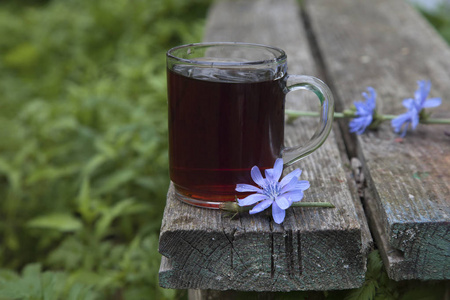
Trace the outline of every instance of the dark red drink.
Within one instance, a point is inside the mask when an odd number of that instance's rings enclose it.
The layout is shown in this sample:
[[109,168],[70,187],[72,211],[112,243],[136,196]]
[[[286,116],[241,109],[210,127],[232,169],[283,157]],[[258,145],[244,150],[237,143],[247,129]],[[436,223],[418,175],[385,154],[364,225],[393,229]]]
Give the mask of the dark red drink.
[[235,188],[237,183],[254,184],[250,175],[251,168],[256,165],[261,169],[272,168],[276,158],[280,157],[284,138],[284,94],[281,82],[283,78],[269,81],[267,71],[250,70],[251,77],[241,72],[229,69],[214,70],[214,77],[207,76],[208,69],[182,67],[168,71],[170,177],[179,195],[195,200],[189,203],[204,206],[216,206],[210,202],[234,201],[236,193]]

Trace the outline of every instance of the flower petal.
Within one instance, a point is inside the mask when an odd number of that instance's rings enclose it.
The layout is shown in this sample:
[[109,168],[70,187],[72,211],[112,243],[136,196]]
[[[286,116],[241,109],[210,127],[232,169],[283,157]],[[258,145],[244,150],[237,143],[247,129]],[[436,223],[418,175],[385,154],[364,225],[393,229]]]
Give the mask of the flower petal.
[[426,100],[423,106],[423,108],[437,107],[438,106],[441,104],[441,98],[432,98],[430,99]]
[[410,118],[408,111],[407,113],[402,114],[398,116],[391,121],[392,126],[394,127],[398,127],[400,126]]
[[352,119],[349,123],[349,130],[352,134],[354,132],[359,135],[363,134],[368,126],[372,123],[373,119],[374,111],[376,107],[376,91],[371,87],[367,88],[368,93],[363,91],[362,95],[367,100],[364,102],[353,102],[356,109],[355,115],[356,117]]
[[282,188],[292,180],[292,178],[299,178],[302,172],[300,169],[295,169],[284,177],[282,179],[280,182],[280,187]]
[[354,106],[355,106],[357,113],[355,113],[359,116],[364,116],[370,112],[371,111],[367,111],[367,108],[365,103],[363,102],[354,102]]
[[428,95],[431,88],[431,81],[427,80],[421,80],[417,82],[419,87],[418,88],[415,93],[415,96],[416,104],[420,106],[421,107],[417,109],[421,109]]
[[272,205],[273,201],[272,199],[268,199],[259,203],[249,211],[249,214],[253,214],[261,212],[267,208],[271,205]]
[[413,110],[411,116],[411,124],[413,131],[416,128],[419,122],[419,115],[417,111],[415,110]]
[[273,180],[278,182],[282,174],[283,170],[283,160],[280,158],[279,158],[275,160],[272,176],[272,178]]
[[284,210],[288,208],[292,203],[288,199],[283,196],[285,195],[281,196],[280,196],[275,199],[275,203],[282,209]]
[[298,179],[294,177],[283,187],[282,187],[279,193],[279,194],[283,194],[289,191],[294,190],[296,185],[298,181]]
[[360,118],[355,118],[350,121],[349,124],[349,130],[351,133],[356,132],[358,132],[358,134],[361,130],[361,128],[364,128],[364,122],[362,117],[358,117]]
[[403,130],[400,136],[401,137],[403,138],[406,134],[407,132],[408,127],[411,122],[409,121],[407,122],[405,122],[405,124],[403,128]]
[[[391,124],[393,128],[396,133],[400,132],[402,126],[407,123],[410,122],[412,117],[409,111],[405,113],[398,116],[391,121]],[[406,124],[405,126],[407,126]]]
[[272,215],[275,222],[275,223],[280,224],[284,221],[285,217],[285,210],[281,209],[277,204],[275,201],[272,206]]
[[402,102],[403,106],[409,109],[412,109],[410,108],[414,107],[414,99],[410,98],[406,99],[405,98]]
[[260,187],[264,187],[265,185],[265,181],[261,174],[261,173],[258,167],[256,166],[254,166],[251,170],[251,176],[255,183],[259,185]]
[[295,191],[291,191],[281,195],[289,200],[290,200],[291,204],[293,203],[291,202],[298,202],[302,200],[304,195],[303,191],[299,190],[293,190]]
[[372,87],[367,87],[368,92],[369,90],[370,95],[367,96],[367,97],[363,95],[366,99],[368,101],[366,102],[369,108],[373,111],[375,109],[376,105],[376,99],[377,95],[375,89]]
[[359,135],[363,134],[367,127],[372,123],[372,118],[373,120],[372,114],[364,116],[355,118],[350,121],[349,126],[350,132],[356,132],[357,135]]
[[238,205],[241,206],[245,206],[252,205],[260,201],[268,199],[267,198],[267,196],[262,194],[256,193],[251,195],[250,195],[245,198],[241,199],[238,199]]
[[303,191],[309,188],[310,186],[310,182],[306,180],[301,180],[297,182],[295,186],[295,189],[298,189]]
[[263,193],[263,190],[255,186],[254,186],[247,184],[237,184],[235,190],[238,192],[254,192]]

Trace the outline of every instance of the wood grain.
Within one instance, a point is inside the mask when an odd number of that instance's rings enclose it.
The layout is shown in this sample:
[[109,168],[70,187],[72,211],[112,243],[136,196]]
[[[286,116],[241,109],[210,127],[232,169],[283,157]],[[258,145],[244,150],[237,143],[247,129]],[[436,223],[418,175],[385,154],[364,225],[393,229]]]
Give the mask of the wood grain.
[[[305,194],[304,201],[330,201],[336,205],[337,209],[290,209],[282,226],[272,222],[270,211],[255,215],[242,214],[236,219],[231,219],[220,211],[197,208],[182,203],[173,198],[173,186],[169,191],[161,230],[159,251],[164,256],[160,271],[160,285],[167,288],[262,291],[321,290],[346,289],[361,286],[364,281],[365,259],[371,240],[361,209],[357,194],[348,181],[348,174],[338,148],[335,134],[331,133],[324,145],[311,155],[293,166],[303,170],[301,178],[311,182],[311,187]],[[306,33],[300,20],[299,9],[295,1],[281,1],[261,0],[257,1],[221,1],[212,6],[206,28],[205,41],[241,41],[266,44],[283,48],[287,53],[290,74],[319,75],[310,50]],[[286,144],[290,146],[306,142],[314,133],[316,125],[314,119],[303,119],[286,126]],[[306,92],[289,93],[286,107],[316,110],[319,101]]]
[[[419,125],[415,132],[409,132],[402,141],[394,133],[387,122],[378,131],[365,134],[356,139],[357,154],[362,164],[368,187],[365,197],[366,212],[371,222],[371,229],[382,251],[390,277],[396,280],[412,279],[439,280],[450,278],[450,200],[450,139],[444,132],[450,130],[450,125]],[[450,50],[448,46],[415,10],[404,1],[398,0],[369,1],[351,0],[334,1],[330,0],[306,1],[306,11],[326,69],[327,78],[336,89],[336,95],[341,107],[350,107],[355,100],[362,100],[360,94],[370,85],[378,92],[377,105],[386,114],[400,114],[406,110],[401,104],[403,99],[413,97],[417,87],[416,82],[421,79],[430,79],[433,85],[430,96],[442,98],[443,102],[440,108],[431,110],[434,117],[450,117]]]

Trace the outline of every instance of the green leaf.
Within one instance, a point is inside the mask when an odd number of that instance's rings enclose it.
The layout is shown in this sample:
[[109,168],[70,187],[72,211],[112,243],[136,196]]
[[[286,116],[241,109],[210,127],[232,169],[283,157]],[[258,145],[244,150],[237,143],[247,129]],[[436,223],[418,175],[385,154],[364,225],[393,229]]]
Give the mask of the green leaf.
[[0,283],[3,282],[7,281],[16,280],[20,277],[19,276],[15,271],[7,269],[0,269]]
[[367,266],[368,270],[367,269],[368,274],[373,274],[376,276],[382,271],[383,267],[383,262],[380,254],[378,250],[375,250],[368,254],[368,262]]
[[91,254],[86,248],[80,239],[74,236],[68,236],[59,244],[57,248],[50,253],[47,258],[46,263],[58,268],[62,268],[69,271],[75,270],[81,266],[84,257]]
[[49,181],[58,180],[69,175],[73,174],[79,170],[79,165],[66,165],[66,166],[59,168],[57,168],[50,166],[40,169],[34,171],[27,179],[26,184],[32,184],[41,181]]
[[57,230],[63,232],[74,232],[80,230],[83,226],[82,222],[78,219],[69,214],[61,213],[54,213],[37,217],[27,222],[27,227],[32,228],[52,229]]
[[104,236],[107,232],[108,228],[111,224],[113,220],[121,216],[138,213],[144,213],[152,208],[147,204],[143,203],[139,203],[132,199],[125,199],[115,204],[112,208],[108,208],[104,210],[100,219],[96,225],[96,236],[100,238]]
[[25,43],[18,45],[6,53],[3,57],[5,64],[10,67],[18,68],[22,68],[31,67],[35,66],[39,57],[39,53],[36,47],[29,43]]
[[10,298],[14,299],[29,298],[33,298],[38,299],[42,294],[42,290],[40,278],[41,267],[40,264],[30,264],[25,266],[22,273],[22,277],[9,281],[0,283],[0,297]]
[[133,179],[135,176],[135,171],[131,169],[122,169],[104,178],[96,189],[96,194],[101,194],[113,191],[114,190]]
[[93,222],[93,220],[98,216],[98,212],[95,208],[94,210],[93,201],[91,197],[91,193],[90,182],[88,177],[83,177],[80,189],[77,197],[78,211],[81,215],[85,222],[89,224]]
[[98,294],[91,286],[87,286],[82,284],[77,283],[72,286],[67,295],[67,296],[66,300],[91,300],[98,299],[99,295]]
[[58,272],[44,272],[41,276],[41,284],[42,288],[43,300],[60,300],[60,295],[64,292],[66,278],[65,274]]
[[98,154],[90,159],[84,166],[83,169],[83,173],[87,179],[87,177],[88,177],[98,169],[101,165],[105,163],[108,159],[105,155],[102,154]]
[[375,283],[370,281],[366,281],[364,285],[361,288],[353,290],[349,293],[345,299],[346,300],[370,300],[374,299],[376,292],[376,285]]

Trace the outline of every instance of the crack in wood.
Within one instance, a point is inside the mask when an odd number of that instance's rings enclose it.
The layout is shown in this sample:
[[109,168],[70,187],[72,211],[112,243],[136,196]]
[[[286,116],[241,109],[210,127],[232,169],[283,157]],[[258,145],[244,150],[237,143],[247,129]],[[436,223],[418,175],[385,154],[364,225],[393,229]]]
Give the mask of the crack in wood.
[[[180,235],[179,239],[185,243],[192,249],[194,250],[206,259],[207,259],[207,256],[195,247],[189,242],[182,237]],[[190,263],[193,261],[188,258],[192,255],[192,251],[189,255],[190,256],[186,259],[184,261],[183,265],[181,266],[181,270],[183,270],[188,262]],[[196,265],[198,265],[197,263]]]
[[293,245],[293,237],[292,230],[287,230],[285,236],[285,244],[286,264],[288,276],[292,278],[293,277],[295,276],[294,271],[294,255],[293,250],[294,252]]
[[[233,276],[230,274],[223,273],[223,272],[219,274],[214,269],[210,268],[205,264],[197,264],[196,261],[188,259],[185,260],[183,266],[178,270],[184,270],[185,265],[188,263],[196,266],[199,267],[199,271],[203,269],[208,271],[218,276],[223,276],[227,277],[230,281],[233,280]],[[180,239],[193,249],[197,251],[199,253],[204,257],[205,257],[205,262],[208,258],[208,256],[207,256],[196,248],[191,243],[184,239],[180,237]],[[219,248],[218,246],[216,249]]]
[[274,255],[275,255],[274,250],[274,237],[273,228],[273,224],[269,219],[270,229],[271,247],[271,265],[270,278],[273,279],[274,277],[275,272],[275,268]]
[[301,246],[301,237],[300,232],[297,232],[297,240],[298,252],[297,250],[298,258],[298,267],[299,275],[302,275],[303,273],[302,253]]

